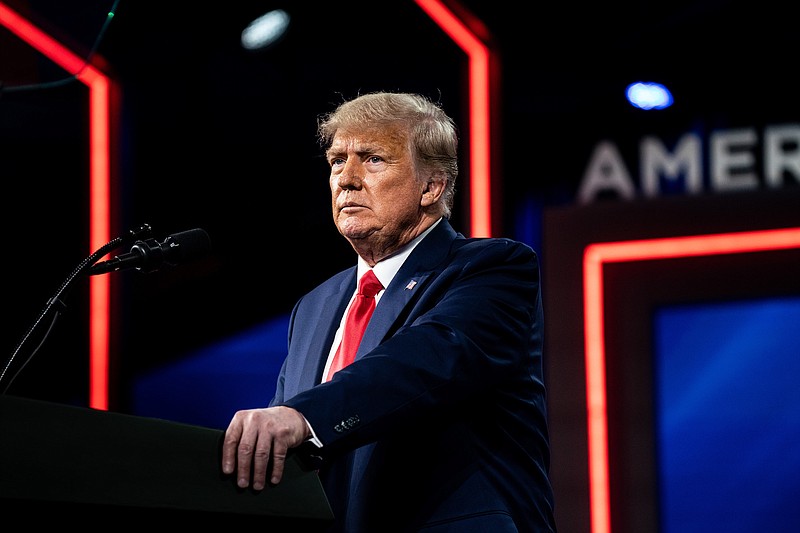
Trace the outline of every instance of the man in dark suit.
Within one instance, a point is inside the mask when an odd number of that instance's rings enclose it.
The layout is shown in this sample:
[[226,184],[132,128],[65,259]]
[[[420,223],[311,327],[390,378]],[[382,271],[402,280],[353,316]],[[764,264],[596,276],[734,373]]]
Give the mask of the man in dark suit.
[[[454,123],[436,104],[416,94],[374,93],[358,96],[320,119],[319,132],[329,163],[334,223],[357,253],[357,265],[330,278],[298,301],[291,315],[288,351],[270,407],[238,411],[227,428],[222,453],[223,472],[237,476],[239,486],[257,489],[280,481],[289,449],[319,457],[319,473],[336,518],[329,531],[353,533],[414,532],[555,532],[552,491],[548,475],[549,449],[542,365],[542,305],[537,254],[527,245],[504,238],[465,238],[449,225],[457,172],[457,132]],[[347,311],[361,275],[371,269],[383,286],[354,362],[334,373],[330,366],[338,351]]]

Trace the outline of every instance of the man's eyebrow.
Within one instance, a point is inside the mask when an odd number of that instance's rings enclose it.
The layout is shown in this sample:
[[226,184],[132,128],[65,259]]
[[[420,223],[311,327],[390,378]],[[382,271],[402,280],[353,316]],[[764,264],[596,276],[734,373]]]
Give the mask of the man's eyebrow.
[[[378,154],[384,151],[380,146],[371,144],[369,145],[362,145],[358,147],[354,150],[355,154],[361,157],[371,154]],[[330,148],[325,152],[328,157],[340,155],[345,154],[349,151],[347,148]]]

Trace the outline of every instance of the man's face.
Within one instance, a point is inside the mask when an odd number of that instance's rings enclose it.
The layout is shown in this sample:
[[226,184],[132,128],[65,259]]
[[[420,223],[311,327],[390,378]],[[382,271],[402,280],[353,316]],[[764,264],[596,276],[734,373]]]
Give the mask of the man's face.
[[331,169],[330,177],[333,217],[339,231],[357,250],[366,245],[377,255],[382,251],[393,251],[405,244],[421,233],[420,226],[423,220],[421,201],[426,184],[418,178],[406,135],[401,128],[376,128],[358,132],[338,130],[326,155]]

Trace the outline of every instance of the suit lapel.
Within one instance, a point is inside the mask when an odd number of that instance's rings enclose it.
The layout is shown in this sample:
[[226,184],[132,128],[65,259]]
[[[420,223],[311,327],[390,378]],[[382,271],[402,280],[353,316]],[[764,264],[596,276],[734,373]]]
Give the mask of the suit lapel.
[[299,391],[305,390],[314,386],[320,382],[331,346],[342,315],[356,286],[356,268],[352,267],[342,278],[340,282],[334,286],[331,293],[326,296],[319,307],[319,313],[316,326],[311,333],[312,337],[310,344],[309,354],[317,355],[306,357],[302,374],[299,378]]

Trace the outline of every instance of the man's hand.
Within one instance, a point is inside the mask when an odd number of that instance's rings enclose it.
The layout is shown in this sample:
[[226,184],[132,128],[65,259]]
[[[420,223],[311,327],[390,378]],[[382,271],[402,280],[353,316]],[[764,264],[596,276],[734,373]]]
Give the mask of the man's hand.
[[252,489],[261,490],[265,487],[267,471],[271,464],[270,480],[273,485],[279,483],[282,477],[288,449],[301,445],[311,433],[305,419],[297,410],[284,406],[238,411],[231,420],[225,434],[222,451],[222,469],[225,474],[232,474],[237,471],[237,485],[245,489],[251,482],[250,476],[252,471]]

